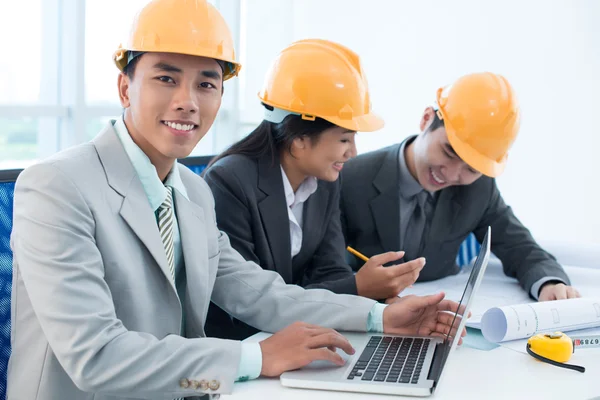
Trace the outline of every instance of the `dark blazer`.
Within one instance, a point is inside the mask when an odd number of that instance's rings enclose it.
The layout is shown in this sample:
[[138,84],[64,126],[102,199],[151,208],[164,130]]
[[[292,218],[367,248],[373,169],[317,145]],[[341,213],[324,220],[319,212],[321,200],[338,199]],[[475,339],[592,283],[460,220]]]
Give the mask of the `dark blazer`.
[[[438,196],[431,225],[423,249],[423,255],[427,262],[417,281],[435,280],[458,272],[455,259],[461,244],[472,231],[479,242],[483,240],[487,227],[491,226],[492,233],[491,250],[502,262],[505,274],[517,278],[524,289],[529,293],[534,283],[543,277],[554,276],[569,284],[568,278],[556,259],[537,244],[530,233],[517,218],[510,207],[505,204],[494,179],[483,176],[471,185],[450,187],[442,190]],[[398,156],[401,143],[363,154],[347,162],[343,171],[341,202],[342,224],[346,243],[369,257],[387,251],[397,251],[400,243],[399,215],[400,211],[399,163]],[[356,262],[353,268],[358,269],[362,263]]]
[[[254,261],[264,269],[276,271],[281,275],[286,283],[298,285],[308,288],[321,288],[344,294],[357,294],[356,281],[352,270],[345,260],[344,240],[340,223],[339,200],[340,182],[318,181],[318,189],[304,202],[303,223],[303,236],[301,250],[292,260],[288,213],[279,159],[268,154],[258,160],[241,155],[230,155],[220,160],[205,171],[204,176],[214,195],[218,228],[228,234],[232,246],[247,260]],[[223,311],[211,303],[205,330],[209,336],[237,339],[247,337],[257,331],[232,319]]]

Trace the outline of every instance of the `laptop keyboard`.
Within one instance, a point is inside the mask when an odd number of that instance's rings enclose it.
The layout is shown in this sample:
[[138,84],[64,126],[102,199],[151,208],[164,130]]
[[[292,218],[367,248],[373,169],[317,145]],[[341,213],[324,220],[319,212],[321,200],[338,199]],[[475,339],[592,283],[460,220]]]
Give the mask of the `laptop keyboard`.
[[347,379],[352,380],[360,378],[363,381],[370,381],[396,383],[406,383],[417,384],[419,379],[430,340],[418,338],[405,338],[385,336],[372,336],[353,368]]

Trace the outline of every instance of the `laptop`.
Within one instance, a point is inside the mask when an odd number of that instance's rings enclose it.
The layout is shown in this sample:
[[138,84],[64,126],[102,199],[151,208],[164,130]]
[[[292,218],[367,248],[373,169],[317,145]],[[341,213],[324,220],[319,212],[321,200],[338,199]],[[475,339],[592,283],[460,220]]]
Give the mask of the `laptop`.
[[[345,366],[339,367],[325,361],[316,361],[301,369],[281,374],[280,381],[283,386],[299,388],[368,393],[404,395],[425,397],[432,395],[438,386],[447,360],[458,344],[458,339],[451,337],[444,338],[427,336],[404,336],[376,333],[345,333],[344,334],[356,350],[355,356],[348,356],[338,348],[338,352],[346,361]],[[461,299],[458,317],[454,318],[452,326],[458,326],[457,332],[463,332],[467,319],[461,315],[468,315],[475,295],[486,270],[490,254],[491,227],[488,228]]]

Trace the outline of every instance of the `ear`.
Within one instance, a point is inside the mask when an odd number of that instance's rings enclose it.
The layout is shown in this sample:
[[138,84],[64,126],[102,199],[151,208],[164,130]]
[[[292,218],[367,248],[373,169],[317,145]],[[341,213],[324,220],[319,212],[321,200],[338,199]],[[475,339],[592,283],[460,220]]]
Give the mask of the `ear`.
[[293,139],[292,146],[293,147],[297,149],[305,149],[309,144],[309,140],[307,137],[303,136],[300,136]]
[[128,76],[124,73],[120,73],[118,77],[118,87],[120,103],[123,108],[128,108],[130,105],[129,90],[131,83],[131,81]]
[[424,112],[419,125],[421,132],[424,132],[429,126],[433,120],[434,119],[435,111],[432,107],[427,107],[424,111]]

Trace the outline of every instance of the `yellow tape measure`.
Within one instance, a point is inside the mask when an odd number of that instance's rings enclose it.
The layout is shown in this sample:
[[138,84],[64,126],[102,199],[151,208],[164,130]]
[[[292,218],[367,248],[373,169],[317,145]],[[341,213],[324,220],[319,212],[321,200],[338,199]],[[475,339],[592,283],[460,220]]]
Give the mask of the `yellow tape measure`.
[[527,346],[527,352],[535,358],[541,361],[549,363],[553,365],[582,372],[585,372],[585,368],[580,366],[565,364],[570,359],[576,348],[581,348],[600,347],[600,336],[584,336],[575,338],[571,338],[562,332],[553,332],[555,333],[538,334],[528,339]]

